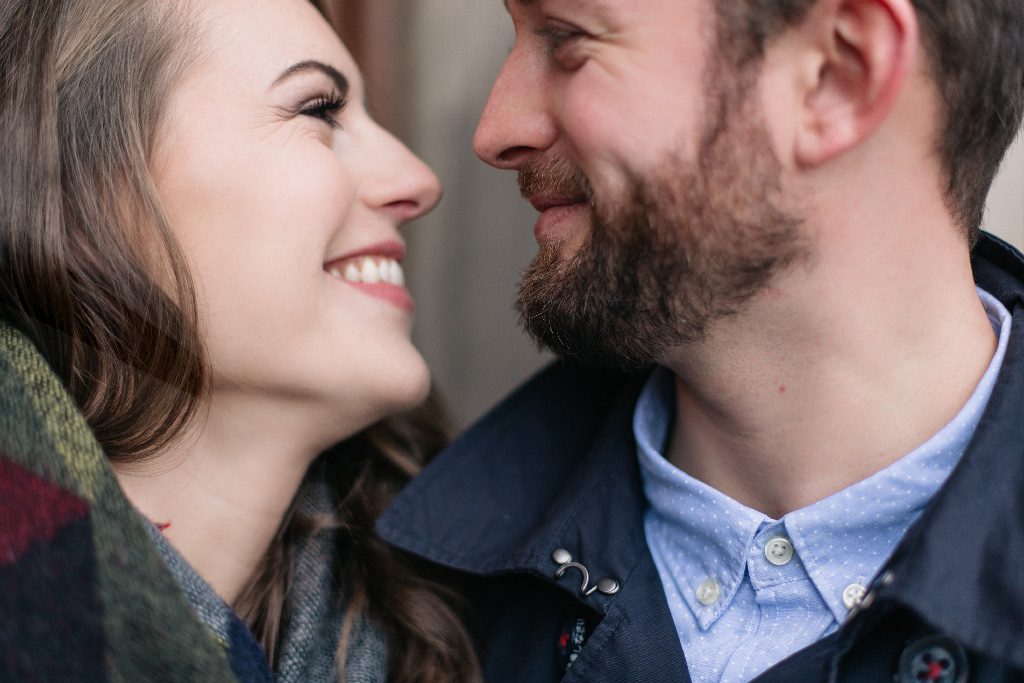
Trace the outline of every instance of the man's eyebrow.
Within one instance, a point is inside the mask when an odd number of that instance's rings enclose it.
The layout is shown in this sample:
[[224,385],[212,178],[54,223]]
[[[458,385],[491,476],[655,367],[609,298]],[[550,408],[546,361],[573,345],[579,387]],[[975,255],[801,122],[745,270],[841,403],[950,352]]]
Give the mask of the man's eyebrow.
[[327,76],[333,81],[343,97],[347,95],[350,89],[350,85],[348,80],[343,74],[333,67],[327,64],[314,60],[305,60],[289,67],[274,80],[272,87],[298,74],[313,72],[320,72]]

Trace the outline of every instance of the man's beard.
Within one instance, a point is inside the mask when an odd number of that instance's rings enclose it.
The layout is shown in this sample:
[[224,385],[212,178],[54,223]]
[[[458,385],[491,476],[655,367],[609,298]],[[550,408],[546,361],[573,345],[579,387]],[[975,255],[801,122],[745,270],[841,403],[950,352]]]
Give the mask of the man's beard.
[[780,165],[773,151],[750,85],[733,72],[729,90],[710,94],[708,100],[716,105],[707,116],[697,163],[687,163],[672,149],[652,171],[629,177],[626,188],[614,195],[593,190],[581,172],[565,161],[536,157],[520,173],[520,186],[524,196],[546,191],[559,196],[587,196],[593,217],[590,237],[573,255],[563,258],[558,244],[545,244],[523,277],[516,306],[524,327],[537,342],[558,354],[591,365],[638,369],[664,358],[672,348],[704,340],[712,323],[737,313],[781,271],[807,255],[799,219],[780,205]]

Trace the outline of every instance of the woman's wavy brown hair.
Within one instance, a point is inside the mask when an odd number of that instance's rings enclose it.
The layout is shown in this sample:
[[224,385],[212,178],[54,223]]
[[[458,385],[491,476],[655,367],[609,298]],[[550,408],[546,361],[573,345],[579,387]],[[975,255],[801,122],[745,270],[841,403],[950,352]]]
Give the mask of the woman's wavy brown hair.
[[[198,20],[187,0],[3,0],[0,11],[0,317],[27,334],[67,387],[112,462],[131,462],[150,457],[184,434],[203,404],[209,370],[198,331],[196,293],[183,256],[162,211],[149,167],[169,93],[185,70],[199,57]],[[383,543],[374,532],[374,520],[397,492],[444,441],[435,416],[423,413],[386,420],[338,446],[321,461],[338,506],[329,520],[308,520],[290,510],[250,587],[234,606],[249,622],[273,662],[277,656],[279,634],[288,617],[292,562],[300,543],[326,526],[338,530],[343,542],[334,569],[346,588],[347,620],[338,656],[343,665],[350,625],[366,614],[388,634],[391,680],[433,682],[479,680],[471,641],[455,613],[450,593],[417,575],[405,557]]]

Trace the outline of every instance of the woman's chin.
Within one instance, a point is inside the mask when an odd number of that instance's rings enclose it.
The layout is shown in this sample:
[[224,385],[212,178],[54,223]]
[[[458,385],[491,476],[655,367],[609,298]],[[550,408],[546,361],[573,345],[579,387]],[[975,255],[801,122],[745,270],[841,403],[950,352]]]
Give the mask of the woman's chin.
[[386,374],[382,373],[376,376],[373,383],[367,383],[360,400],[353,402],[350,393],[345,402],[350,409],[363,413],[360,422],[365,428],[383,419],[409,411],[422,404],[429,395],[431,387],[431,376],[425,361],[416,353],[415,363],[411,359],[405,360],[400,368],[396,365],[389,368]]
[[410,367],[403,381],[396,386],[393,393],[394,403],[394,408],[381,417],[386,417],[408,411],[422,404],[429,395],[431,387],[431,375],[425,361],[420,356],[417,368]]

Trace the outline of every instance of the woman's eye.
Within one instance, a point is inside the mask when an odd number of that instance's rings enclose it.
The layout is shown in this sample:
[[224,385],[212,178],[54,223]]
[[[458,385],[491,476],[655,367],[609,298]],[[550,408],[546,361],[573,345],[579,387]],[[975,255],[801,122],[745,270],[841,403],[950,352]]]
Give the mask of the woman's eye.
[[347,104],[346,100],[338,94],[332,94],[328,95],[321,95],[306,103],[299,110],[299,115],[308,116],[323,121],[333,128],[341,126],[337,118],[345,108]]

